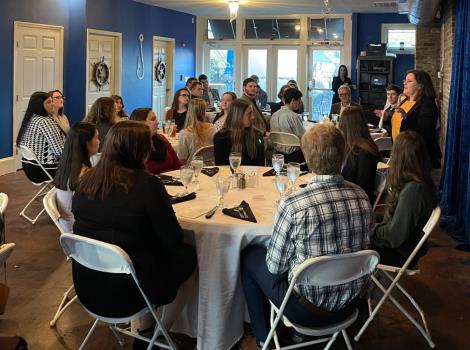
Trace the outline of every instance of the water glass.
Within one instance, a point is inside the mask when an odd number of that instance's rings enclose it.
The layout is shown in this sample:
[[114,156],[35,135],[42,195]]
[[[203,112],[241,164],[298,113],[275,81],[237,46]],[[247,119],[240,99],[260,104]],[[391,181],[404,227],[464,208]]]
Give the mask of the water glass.
[[182,194],[188,194],[188,186],[192,181],[194,174],[194,168],[190,166],[184,166],[180,168],[180,180],[183,185],[184,185],[185,189],[184,193]]
[[201,171],[203,167],[203,157],[201,156],[194,156],[191,161],[191,166],[193,167],[194,171],[194,179],[193,183],[196,190],[199,189],[199,185],[198,176]]
[[285,175],[276,175],[275,177],[275,181],[276,187],[280,195],[279,200],[276,202],[279,203],[283,196],[288,186],[288,177]]
[[232,177],[230,176],[226,176],[218,175],[216,179],[216,191],[219,197],[219,201],[218,205],[223,207],[224,201],[224,196],[229,190],[231,186],[232,181]]
[[281,172],[283,168],[284,162],[284,155],[280,154],[273,154],[272,159],[272,166],[278,176]]
[[287,176],[291,185],[292,192],[296,190],[295,183],[298,178],[299,178],[300,174],[300,164],[296,162],[289,162],[287,168]]
[[230,166],[234,173],[236,173],[238,168],[239,167],[241,163],[242,157],[240,152],[231,152],[229,156],[229,160]]

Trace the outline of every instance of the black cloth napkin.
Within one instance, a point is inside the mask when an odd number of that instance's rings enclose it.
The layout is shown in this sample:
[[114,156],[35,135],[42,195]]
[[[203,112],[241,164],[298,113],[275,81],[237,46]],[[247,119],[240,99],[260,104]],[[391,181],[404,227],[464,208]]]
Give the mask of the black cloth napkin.
[[[267,171],[261,176],[274,176],[276,175],[276,171],[273,169],[271,169]],[[300,176],[301,176],[305,175],[309,173],[309,171],[301,171],[299,175]],[[287,174],[287,170],[283,169],[281,172],[281,174],[285,175]]]
[[217,167],[212,167],[208,168],[203,168],[200,172],[210,177],[212,177],[218,173],[219,172],[219,168]]
[[309,184],[305,183],[304,184],[300,184],[299,186],[300,188],[304,188]]
[[182,182],[177,178],[175,178],[172,176],[161,174],[159,175],[155,175],[160,178],[164,186],[183,186]]
[[242,201],[239,205],[233,208],[224,208],[222,211],[223,214],[236,218],[252,222],[257,223],[257,221],[249,205],[246,201]]
[[196,193],[194,192],[192,192],[188,194],[183,196],[170,196],[170,200],[171,204],[174,204],[191,200],[196,198]]

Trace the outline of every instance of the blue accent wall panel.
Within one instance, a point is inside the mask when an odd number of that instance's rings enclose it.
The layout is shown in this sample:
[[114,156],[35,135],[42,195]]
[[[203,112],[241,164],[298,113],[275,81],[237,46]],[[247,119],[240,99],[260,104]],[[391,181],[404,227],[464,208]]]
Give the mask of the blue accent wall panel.
[[[395,14],[353,14],[352,20],[353,20],[352,52],[353,68],[351,74],[351,78],[356,85],[356,62],[357,58],[360,54],[360,51],[364,51],[369,43],[381,43],[381,25],[384,23],[409,23],[407,15]],[[397,57],[394,61],[394,82],[401,86],[406,71],[414,68],[414,54],[409,55],[397,55]]]
[[[129,113],[136,107],[152,107],[152,62],[153,36],[161,36],[175,39],[174,81],[175,89],[184,86],[184,82],[179,81],[179,75],[191,76],[195,73],[196,27],[194,16],[179,12],[134,2],[130,0],[95,0],[87,2],[87,24],[88,28],[118,32],[122,32],[122,94],[125,104],[125,108]],[[138,36],[141,32],[144,36],[143,52],[145,69],[145,77],[141,81],[137,77],[136,71],[140,52]]]

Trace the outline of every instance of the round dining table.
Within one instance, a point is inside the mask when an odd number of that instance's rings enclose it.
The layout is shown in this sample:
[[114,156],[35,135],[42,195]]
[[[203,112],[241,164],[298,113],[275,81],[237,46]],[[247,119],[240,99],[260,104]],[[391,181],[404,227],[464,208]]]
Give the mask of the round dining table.
[[[172,328],[173,331],[197,338],[197,350],[229,350],[243,335],[243,322],[248,320],[240,274],[240,252],[250,244],[266,245],[271,234],[279,195],[275,187],[274,176],[262,176],[262,174],[272,168],[243,166],[243,172],[250,175],[250,186],[257,180],[257,186],[241,189],[233,188],[225,195],[224,206],[228,208],[238,206],[243,200],[248,203],[258,223],[250,222],[225,215],[219,208],[211,219],[206,219],[204,215],[219,203],[215,185],[217,175],[232,175],[228,166],[221,166],[218,174],[212,177],[202,174],[198,176],[199,188],[195,199],[172,205],[180,224],[185,231],[185,240],[195,245],[198,261],[198,285],[194,295]],[[183,192],[182,186],[166,186],[168,193],[174,195]],[[297,179],[298,184],[307,182],[312,175],[308,174]],[[179,171],[165,173],[177,177]]]

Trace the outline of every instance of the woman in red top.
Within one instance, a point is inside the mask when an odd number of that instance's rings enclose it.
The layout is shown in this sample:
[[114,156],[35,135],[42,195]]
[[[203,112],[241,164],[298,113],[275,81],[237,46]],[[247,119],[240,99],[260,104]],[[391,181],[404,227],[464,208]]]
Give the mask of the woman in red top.
[[158,174],[169,171],[180,169],[181,164],[176,153],[169,142],[168,142],[164,136],[158,134],[158,122],[154,113],[151,108],[137,108],[132,113],[130,119],[133,120],[143,122],[149,127],[152,135],[152,139],[153,149],[144,167],[153,174]]

